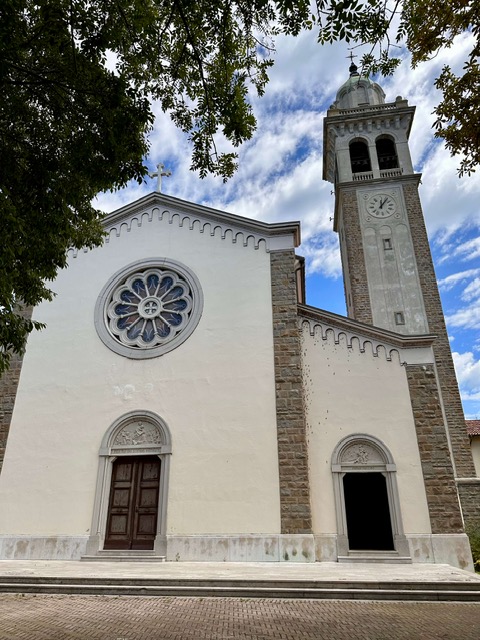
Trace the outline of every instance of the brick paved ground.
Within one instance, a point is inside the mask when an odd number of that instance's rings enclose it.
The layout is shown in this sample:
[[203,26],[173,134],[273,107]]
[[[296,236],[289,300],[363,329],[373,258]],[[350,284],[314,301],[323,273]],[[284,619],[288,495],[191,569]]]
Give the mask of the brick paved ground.
[[423,603],[255,599],[155,597],[75,596],[51,596],[11,594],[0,594],[0,640],[228,640],[334,640],[480,640],[480,605],[472,603]]

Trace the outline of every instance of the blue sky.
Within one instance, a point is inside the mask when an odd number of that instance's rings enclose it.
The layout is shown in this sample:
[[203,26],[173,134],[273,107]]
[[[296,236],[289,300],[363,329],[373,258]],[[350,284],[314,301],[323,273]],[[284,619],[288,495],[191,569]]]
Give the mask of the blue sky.
[[[147,163],[152,170],[159,161],[172,171],[172,177],[163,179],[163,192],[180,198],[267,222],[300,220],[302,225],[302,244],[298,252],[307,258],[307,303],[344,315],[345,309],[337,236],[332,229],[333,202],[332,185],[322,181],[322,143],[323,119],[339,87],[348,77],[348,48],[343,44],[322,47],[316,43],[315,33],[304,33],[299,38],[277,38],[277,51],[266,94],[260,99],[251,97],[258,124],[256,135],[239,149],[239,167],[235,176],[225,185],[221,179],[209,177],[203,180],[189,170],[191,150],[187,139],[156,106],[156,125],[151,135],[151,151]],[[451,158],[441,142],[433,138],[433,109],[440,98],[432,83],[445,63],[460,71],[471,45],[470,36],[466,34],[455,41],[454,45],[431,61],[411,70],[407,54],[392,78],[378,79],[391,103],[399,94],[417,108],[410,138],[410,146],[416,171],[423,174],[420,191],[466,415],[470,418],[480,418],[480,172],[459,180],[457,173],[459,158]],[[99,195],[97,206],[106,211],[111,211],[154,190],[156,181],[147,179],[143,185],[133,183],[119,192]],[[223,151],[231,148],[220,137],[217,144]]]

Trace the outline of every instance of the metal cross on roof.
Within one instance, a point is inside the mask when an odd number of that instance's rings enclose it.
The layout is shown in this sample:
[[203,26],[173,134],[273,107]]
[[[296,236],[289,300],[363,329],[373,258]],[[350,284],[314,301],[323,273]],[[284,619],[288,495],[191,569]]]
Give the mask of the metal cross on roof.
[[349,68],[350,76],[358,76],[358,68],[355,64],[353,60],[354,58],[359,57],[356,55],[352,53],[354,52],[350,51],[350,54],[347,56],[345,56],[351,60],[351,64]]
[[156,191],[161,193],[162,177],[169,177],[173,174],[170,170],[164,171],[165,165],[161,163],[156,165],[157,171],[152,173],[148,174],[150,178],[157,177]]
[[353,64],[353,59],[359,56],[356,55],[352,53],[354,52],[350,51],[350,54],[346,56],[346,57],[350,59],[352,64]]

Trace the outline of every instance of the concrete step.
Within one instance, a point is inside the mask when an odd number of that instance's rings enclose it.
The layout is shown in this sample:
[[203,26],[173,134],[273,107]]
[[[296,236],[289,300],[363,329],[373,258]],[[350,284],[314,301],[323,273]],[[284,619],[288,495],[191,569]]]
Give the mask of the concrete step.
[[377,553],[379,552],[371,553],[367,551],[351,551],[345,556],[338,556],[338,563],[377,563],[388,564],[392,563],[397,564],[412,564],[412,560],[410,556],[399,556],[396,552],[388,553]]
[[166,562],[166,556],[162,556],[151,554],[145,554],[149,552],[107,552],[103,551],[98,553],[97,555],[85,555],[81,557],[81,561],[96,562],[112,562],[110,561],[119,562]]
[[165,596],[219,597],[280,598],[324,599],[398,600],[423,601],[457,601],[480,602],[480,583],[438,582],[431,583],[413,582],[388,582],[348,581],[342,582],[306,580],[251,580],[201,579],[106,578],[94,577],[89,578],[65,577],[0,576],[0,592],[55,594]]

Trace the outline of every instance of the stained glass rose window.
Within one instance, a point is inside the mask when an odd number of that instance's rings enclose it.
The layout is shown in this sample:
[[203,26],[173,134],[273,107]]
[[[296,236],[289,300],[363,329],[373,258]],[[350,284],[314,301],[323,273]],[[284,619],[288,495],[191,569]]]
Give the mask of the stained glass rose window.
[[[202,298],[200,286],[197,279],[184,265],[165,260],[142,262],[142,268],[127,268],[115,276],[104,289],[97,304],[97,331],[104,343],[118,353],[135,358],[155,357],[176,347],[191,334],[199,320],[202,308]],[[100,310],[103,316],[101,322],[98,316]]]

